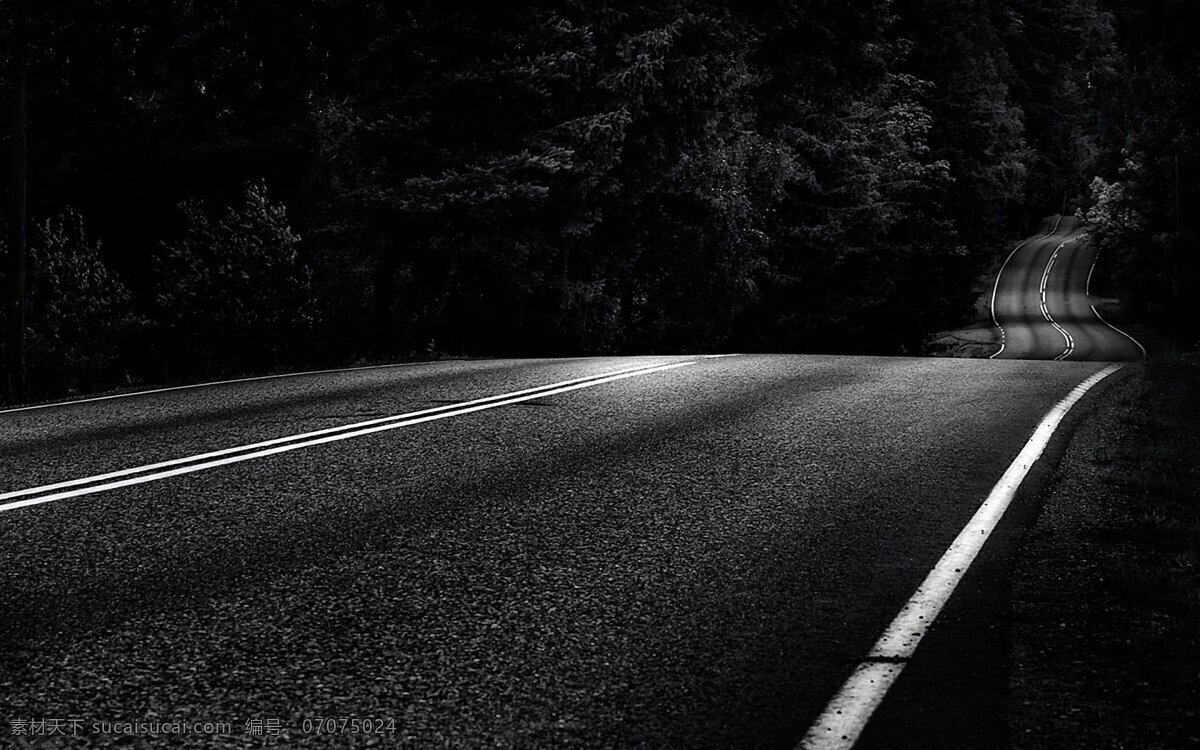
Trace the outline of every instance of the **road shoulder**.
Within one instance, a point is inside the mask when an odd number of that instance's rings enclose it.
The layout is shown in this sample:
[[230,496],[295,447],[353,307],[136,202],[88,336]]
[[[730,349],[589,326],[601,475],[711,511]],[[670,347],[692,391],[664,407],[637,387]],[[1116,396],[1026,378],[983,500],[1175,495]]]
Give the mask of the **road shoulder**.
[[1012,746],[1022,748],[1108,747],[1167,748],[1200,746],[1200,502],[1195,489],[1200,485],[1200,355],[1167,357],[1131,372],[1077,427],[1045,491],[1038,515],[1013,569],[1009,637],[1009,731]]

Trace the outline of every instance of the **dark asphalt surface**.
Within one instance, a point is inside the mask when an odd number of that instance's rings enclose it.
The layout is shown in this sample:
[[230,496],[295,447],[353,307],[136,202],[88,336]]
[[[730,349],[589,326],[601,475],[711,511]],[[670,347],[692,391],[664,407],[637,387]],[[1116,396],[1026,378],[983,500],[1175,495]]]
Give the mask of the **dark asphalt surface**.
[[[0,492],[651,363],[689,361],[686,367],[136,486],[0,513],[0,745],[19,742],[3,723],[22,718],[78,717],[87,721],[231,721],[233,735],[174,737],[173,747],[234,747],[282,741],[242,735],[247,719],[280,719],[289,745],[362,746],[364,737],[303,735],[302,721],[322,717],[394,718],[396,733],[383,741],[442,747],[791,747],[981,503],[1049,407],[1100,366],[1085,363],[754,355],[715,359],[677,357],[453,362],[303,376],[0,414]],[[118,745],[116,736],[86,736],[53,746]],[[161,746],[162,738],[141,737],[120,746]]]
[[1078,242],[1080,219],[1064,215],[1051,233],[1033,236],[1013,252],[998,275],[994,290],[993,316],[1003,332],[1003,348],[995,357],[1009,359],[1060,359],[1082,361],[1136,361],[1144,358],[1144,352],[1132,339],[1109,326],[1093,308],[1088,295],[1088,281],[1096,258],[1095,251]]

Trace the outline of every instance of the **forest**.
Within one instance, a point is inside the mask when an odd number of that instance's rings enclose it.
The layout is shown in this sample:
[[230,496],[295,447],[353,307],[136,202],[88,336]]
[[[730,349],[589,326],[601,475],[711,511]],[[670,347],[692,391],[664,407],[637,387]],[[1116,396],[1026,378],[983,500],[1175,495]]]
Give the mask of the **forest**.
[[1200,115],[1200,3],[1184,0],[661,0],[556,0],[472,3],[455,0],[0,0],[0,91],[3,97],[4,213],[0,231],[4,379],[0,399],[20,401],[125,385],[410,357],[750,351],[920,354],[925,333],[969,314],[975,283],[1011,239],[1028,235],[1042,216],[1079,211],[1105,256],[1105,283],[1126,297],[1134,314],[1187,342],[1198,335],[1189,293],[1200,278],[1195,217]]

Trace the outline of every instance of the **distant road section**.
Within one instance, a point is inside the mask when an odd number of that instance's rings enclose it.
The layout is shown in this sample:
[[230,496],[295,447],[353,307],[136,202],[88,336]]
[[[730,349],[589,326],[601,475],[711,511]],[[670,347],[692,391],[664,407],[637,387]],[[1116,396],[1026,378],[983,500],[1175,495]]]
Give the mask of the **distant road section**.
[[1089,297],[1089,282],[1096,260],[1096,252],[1079,242],[1080,220],[1072,216],[1057,217],[1051,233],[1031,238],[1015,248],[1000,269],[994,284],[992,304],[993,319],[1001,334],[1001,348],[992,358],[1097,361],[1128,361],[1145,359],[1145,350],[1135,339],[1104,320]]

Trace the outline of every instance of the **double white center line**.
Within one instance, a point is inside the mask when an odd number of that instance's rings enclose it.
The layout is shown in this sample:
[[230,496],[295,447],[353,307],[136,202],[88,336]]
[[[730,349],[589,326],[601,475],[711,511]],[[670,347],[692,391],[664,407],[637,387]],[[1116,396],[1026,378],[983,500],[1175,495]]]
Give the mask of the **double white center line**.
[[1075,345],[1072,335],[1054,320],[1049,311],[1047,304],[1047,286],[1050,275],[1060,252],[1068,242],[1064,241],[1055,250],[1048,261],[1043,273],[1040,286],[1040,308],[1045,319],[1064,337],[1066,346],[1063,352],[1054,358],[1059,361],[1066,359],[1074,350]]
[[[998,329],[1000,336],[1000,349],[988,357],[993,360],[1003,353],[1007,344],[1007,334],[996,313],[996,303],[1001,279],[1008,264],[1017,253],[1031,241],[1027,240],[1016,246],[1002,264],[995,280],[991,300],[991,314],[994,326]],[[1057,231],[1063,217],[1059,215],[1051,231],[1036,239],[1041,240],[1049,237]],[[1043,300],[1044,298],[1044,287],[1043,289]]]
[[684,367],[696,363],[688,361],[628,368],[458,403],[248,444],[46,485],[7,492],[0,494],[0,512],[146,483],[309,447],[334,442],[537,399],[625,379]]

